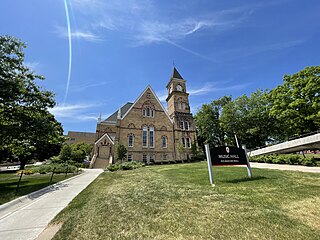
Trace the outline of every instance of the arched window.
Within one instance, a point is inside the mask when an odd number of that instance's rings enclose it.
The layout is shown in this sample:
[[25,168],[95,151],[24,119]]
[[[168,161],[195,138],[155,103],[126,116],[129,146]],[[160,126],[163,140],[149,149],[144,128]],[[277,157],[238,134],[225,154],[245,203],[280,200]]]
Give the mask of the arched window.
[[184,129],[184,122],[182,121],[180,121],[180,126],[179,124],[180,128],[180,129]]
[[162,148],[167,148],[167,137],[166,136],[162,136]]
[[191,148],[191,142],[189,137],[187,137],[186,140],[186,146],[187,148]]
[[147,117],[151,117],[153,118],[155,114],[155,112],[153,108],[154,107],[149,106],[145,106],[143,109],[143,116]]
[[128,126],[128,128],[136,128],[134,124],[132,123],[131,122]]
[[160,130],[165,131],[167,130],[167,127],[166,126],[162,126]]
[[150,127],[149,129],[150,143],[150,148],[154,148],[154,127]]
[[189,122],[187,121],[186,120],[184,124],[185,130],[189,130]]
[[134,143],[134,136],[131,132],[128,136],[128,147],[133,147]]
[[185,149],[186,147],[186,145],[185,138],[180,139],[182,140],[182,144]]
[[145,126],[143,127],[142,138],[142,147],[147,147],[148,135],[148,130],[147,126]]

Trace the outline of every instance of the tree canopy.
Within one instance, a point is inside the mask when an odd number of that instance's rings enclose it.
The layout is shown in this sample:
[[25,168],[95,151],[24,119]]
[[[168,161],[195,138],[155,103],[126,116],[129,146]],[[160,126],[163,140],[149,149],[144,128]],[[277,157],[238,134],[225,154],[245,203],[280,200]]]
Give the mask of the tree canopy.
[[283,79],[284,83],[271,90],[269,94],[269,98],[271,106],[270,114],[278,120],[285,129],[284,133],[287,137],[315,131],[320,128],[320,66],[310,66],[312,67],[307,67],[303,70],[292,75],[285,75]]
[[274,122],[272,118],[269,114],[269,105],[266,96],[268,93],[259,89],[257,91],[251,94],[251,96],[243,95],[230,102],[224,106],[220,120],[222,127],[225,131],[225,137],[227,143],[235,145],[236,144],[234,141],[236,135],[239,141],[239,145],[244,144],[249,148],[252,148],[265,145],[265,143],[272,140],[271,136],[273,136],[274,130]]
[[[223,97],[208,104],[203,104],[202,106],[195,116],[195,120],[196,122],[198,139],[203,139],[207,143],[214,145],[212,146],[219,145],[223,145],[225,141],[224,132],[220,123],[221,114],[223,107],[231,101],[231,97],[227,96]],[[203,144],[201,142],[200,145],[202,147]]]
[[61,145],[64,141],[63,130],[61,125],[47,109],[55,106],[54,93],[43,89],[37,85],[36,80],[44,80],[44,77],[36,74],[24,64],[24,49],[26,45],[18,39],[10,36],[0,36],[0,129],[0,151],[4,153],[2,156],[10,159],[15,158],[21,162],[22,169],[28,159],[36,158],[43,160],[51,156],[59,153]]
[[249,96],[243,95],[233,100],[229,97],[225,96],[208,104],[204,104],[195,116],[196,123],[199,139],[214,145],[221,145],[226,144],[236,145],[234,136],[237,135],[240,144],[245,144],[249,149],[266,145],[264,144],[285,140],[292,136],[319,130],[320,126],[320,66],[308,67],[301,71],[292,75],[285,75],[283,84],[278,86],[270,91],[263,91],[259,89],[254,92]]

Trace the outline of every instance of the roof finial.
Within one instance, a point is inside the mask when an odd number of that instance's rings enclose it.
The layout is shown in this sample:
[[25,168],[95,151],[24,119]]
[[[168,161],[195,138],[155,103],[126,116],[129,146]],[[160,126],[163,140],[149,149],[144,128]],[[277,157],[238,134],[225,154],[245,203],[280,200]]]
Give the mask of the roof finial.
[[175,67],[175,63],[173,59],[173,67]]
[[121,107],[120,107],[117,114],[117,119],[121,119]]
[[101,123],[101,111],[98,118],[98,123]]

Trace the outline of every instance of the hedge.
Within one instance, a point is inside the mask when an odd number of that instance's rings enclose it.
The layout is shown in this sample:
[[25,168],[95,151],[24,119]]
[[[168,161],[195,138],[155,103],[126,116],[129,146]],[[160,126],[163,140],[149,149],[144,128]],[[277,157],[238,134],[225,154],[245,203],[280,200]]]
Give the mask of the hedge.
[[317,161],[318,159],[312,156],[308,156],[304,157],[303,155],[293,154],[279,154],[281,155],[269,154],[271,155],[266,155],[250,157],[250,161],[253,162],[267,163],[282,164],[298,165],[311,166],[317,166]]
[[73,165],[59,164],[42,164],[44,165],[27,167],[27,169],[26,169],[28,172],[37,173],[43,174],[53,172],[53,169],[55,173],[66,173],[66,171],[69,173],[73,173],[78,171],[78,169],[77,167]]
[[130,162],[116,163],[111,165],[108,167],[106,168],[110,171],[125,170],[130,170],[142,167],[144,166],[144,164],[140,162],[134,161],[132,161]]

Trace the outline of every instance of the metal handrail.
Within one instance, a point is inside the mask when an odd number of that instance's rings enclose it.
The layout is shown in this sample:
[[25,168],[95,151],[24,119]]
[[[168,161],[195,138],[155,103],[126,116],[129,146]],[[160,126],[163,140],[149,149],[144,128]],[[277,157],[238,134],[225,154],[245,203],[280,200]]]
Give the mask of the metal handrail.
[[251,149],[250,148],[250,152],[256,150],[261,149],[272,146],[286,142],[298,139],[304,137],[310,136],[315,134],[320,133],[320,130],[318,130],[316,131],[307,133],[297,136],[290,137],[286,140],[278,142],[274,144],[267,145],[258,147]]

